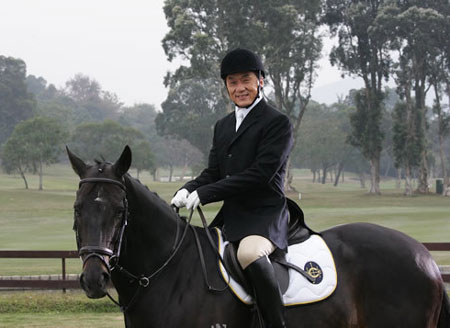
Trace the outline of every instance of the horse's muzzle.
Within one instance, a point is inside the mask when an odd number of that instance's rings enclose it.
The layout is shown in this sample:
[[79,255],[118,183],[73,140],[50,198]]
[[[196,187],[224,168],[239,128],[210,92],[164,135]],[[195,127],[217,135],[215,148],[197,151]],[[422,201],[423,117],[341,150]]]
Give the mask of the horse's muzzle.
[[80,284],[82,288],[86,294],[89,298],[100,298],[104,297],[107,293],[107,286],[110,280],[110,274],[108,270],[100,259],[92,258],[91,260],[85,263],[84,269],[80,277]]

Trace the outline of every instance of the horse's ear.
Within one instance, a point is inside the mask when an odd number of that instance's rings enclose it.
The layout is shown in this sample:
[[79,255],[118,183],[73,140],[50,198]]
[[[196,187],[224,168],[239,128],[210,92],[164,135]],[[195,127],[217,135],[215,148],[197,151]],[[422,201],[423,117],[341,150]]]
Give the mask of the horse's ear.
[[127,172],[131,165],[132,159],[132,155],[130,147],[126,145],[120,157],[113,165],[114,170],[117,175],[121,177],[122,176]]
[[87,164],[81,159],[74,154],[69,150],[68,146],[66,146],[66,150],[72,167],[76,174],[81,178],[85,175],[87,168]]

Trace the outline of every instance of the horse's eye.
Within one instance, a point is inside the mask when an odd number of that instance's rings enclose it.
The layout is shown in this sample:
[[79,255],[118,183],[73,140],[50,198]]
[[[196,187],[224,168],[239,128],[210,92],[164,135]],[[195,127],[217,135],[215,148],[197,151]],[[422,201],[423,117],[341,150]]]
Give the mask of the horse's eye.
[[116,210],[116,215],[119,216],[123,216],[124,212],[124,208],[119,208],[117,209]]

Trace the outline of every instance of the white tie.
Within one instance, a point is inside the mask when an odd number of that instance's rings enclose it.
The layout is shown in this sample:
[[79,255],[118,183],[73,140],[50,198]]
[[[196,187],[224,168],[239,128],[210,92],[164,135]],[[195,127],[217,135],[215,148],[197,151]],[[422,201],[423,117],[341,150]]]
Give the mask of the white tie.
[[236,128],[235,130],[237,131],[242,122],[244,118],[244,113],[242,111],[238,111],[236,114]]

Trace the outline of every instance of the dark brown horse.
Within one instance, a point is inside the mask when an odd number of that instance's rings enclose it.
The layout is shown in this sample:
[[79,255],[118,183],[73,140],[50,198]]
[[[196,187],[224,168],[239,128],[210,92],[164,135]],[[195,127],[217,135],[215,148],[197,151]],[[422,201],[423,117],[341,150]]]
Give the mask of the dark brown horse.
[[[170,206],[140,183],[126,174],[131,164],[131,151],[127,146],[115,164],[103,163],[88,165],[68,150],[72,166],[81,179],[75,203],[75,228],[79,251],[83,261],[81,284],[88,297],[99,298],[106,295],[110,278],[118,292],[120,305],[124,311],[126,327],[193,328],[248,328],[253,317],[252,308],[238,301],[227,288],[223,291],[208,290],[204,281],[201,263],[197,249],[193,229],[198,233],[200,243],[203,247],[209,283],[218,289],[222,289],[225,283],[218,273],[217,257],[207,241],[204,229],[198,228],[191,229],[185,221],[180,219]],[[420,243],[400,232],[371,224],[346,224],[326,230],[322,234],[334,256],[338,277],[337,289],[329,298],[316,303],[286,308],[287,323],[289,328],[314,327],[429,328],[450,328],[449,302],[439,270],[429,253]]]

